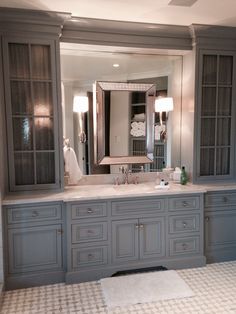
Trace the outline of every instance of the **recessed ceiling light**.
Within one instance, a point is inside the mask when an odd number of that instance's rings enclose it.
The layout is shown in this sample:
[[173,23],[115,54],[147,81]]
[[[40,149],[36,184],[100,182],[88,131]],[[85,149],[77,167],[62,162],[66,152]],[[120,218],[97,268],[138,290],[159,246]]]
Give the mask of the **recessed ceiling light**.
[[118,63],[116,63],[112,65],[114,66],[112,67],[118,68],[120,65]]

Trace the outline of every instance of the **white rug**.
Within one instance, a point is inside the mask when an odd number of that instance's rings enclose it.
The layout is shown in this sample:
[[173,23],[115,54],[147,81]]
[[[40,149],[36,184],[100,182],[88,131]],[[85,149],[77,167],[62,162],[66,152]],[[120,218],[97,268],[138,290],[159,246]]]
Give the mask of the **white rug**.
[[100,281],[106,304],[109,307],[123,306],[142,303],[156,302],[162,300],[190,297],[195,295],[182,278],[173,269],[168,271],[161,271],[137,274],[101,279]]

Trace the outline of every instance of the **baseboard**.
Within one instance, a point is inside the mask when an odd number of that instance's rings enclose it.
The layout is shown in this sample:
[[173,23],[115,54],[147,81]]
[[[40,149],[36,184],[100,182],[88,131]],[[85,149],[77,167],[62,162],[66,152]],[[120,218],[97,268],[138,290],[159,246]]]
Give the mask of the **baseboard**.
[[6,290],[11,290],[15,289],[26,288],[44,285],[53,284],[64,282],[65,282],[65,272],[63,271],[60,271],[56,272],[45,273],[29,274],[24,274],[12,276],[9,276],[6,278],[5,287]]
[[206,265],[206,260],[205,256],[196,256],[194,257],[182,258],[178,259],[158,260],[149,262],[145,261],[133,263],[128,263],[121,265],[122,264],[116,265],[105,265],[99,268],[82,269],[66,273],[65,278],[67,284],[71,284],[83,282],[100,280],[101,278],[110,277],[115,273],[119,271],[130,269],[130,270],[139,268],[144,267],[152,267],[161,266],[165,267],[169,270],[172,269],[179,269],[188,268],[201,267]]

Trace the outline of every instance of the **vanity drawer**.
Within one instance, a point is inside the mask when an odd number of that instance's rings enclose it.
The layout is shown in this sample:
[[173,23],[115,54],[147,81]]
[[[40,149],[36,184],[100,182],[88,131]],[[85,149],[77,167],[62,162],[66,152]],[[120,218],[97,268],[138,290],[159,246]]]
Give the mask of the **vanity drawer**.
[[108,258],[108,251],[106,246],[101,246],[99,247],[95,247],[83,248],[81,247],[72,249],[72,268],[86,267],[99,265],[106,264],[107,264]]
[[27,222],[36,222],[46,220],[50,220],[61,219],[62,217],[62,208],[61,204],[52,204],[54,205],[36,206],[25,206],[21,208],[8,208],[7,211],[7,216],[8,224]]
[[163,212],[165,208],[164,199],[142,199],[144,200],[130,201],[126,201],[112,202],[112,215],[115,216],[121,216],[126,215],[139,214],[143,213],[145,214],[150,213],[154,213]]
[[199,253],[200,249],[200,241],[199,237],[195,236],[197,237],[176,238],[172,239],[169,240],[170,246],[170,256],[173,256],[187,254],[192,254]]
[[179,210],[191,210],[200,209],[200,199],[197,195],[195,198],[195,196],[193,197],[182,197],[170,198],[169,201],[169,209],[170,211]]
[[107,216],[107,211],[106,204],[105,202],[103,203],[85,203],[75,204],[71,206],[71,216],[72,220],[75,219],[97,217],[103,217]]
[[234,192],[227,193],[223,192],[217,193],[207,193],[205,197],[205,207],[212,207],[221,206],[236,205],[236,192],[232,191]]
[[195,232],[199,232],[200,228],[200,215],[198,214],[194,214],[196,215],[174,216],[170,216],[169,219],[169,233],[172,234],[176,233]]
[[72,224],[71,230],[72,234],[72,244],[79,243],[88,242],[99,241],[103,241],[107,240],[107,230],[108,230],[106,222],[97,222],[99,223],[79,224]]

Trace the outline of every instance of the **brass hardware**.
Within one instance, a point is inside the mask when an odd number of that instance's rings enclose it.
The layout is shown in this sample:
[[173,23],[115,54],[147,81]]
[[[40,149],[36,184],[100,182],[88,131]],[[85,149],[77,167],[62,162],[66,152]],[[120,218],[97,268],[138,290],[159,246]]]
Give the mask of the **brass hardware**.
[[88,208],[87,211],[88,214],[93,213],[93,210],[90,208]]
[[36,211],[33,211],[32,216],[33,217],[38,217],[39,215],[40,214]]

